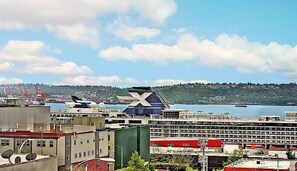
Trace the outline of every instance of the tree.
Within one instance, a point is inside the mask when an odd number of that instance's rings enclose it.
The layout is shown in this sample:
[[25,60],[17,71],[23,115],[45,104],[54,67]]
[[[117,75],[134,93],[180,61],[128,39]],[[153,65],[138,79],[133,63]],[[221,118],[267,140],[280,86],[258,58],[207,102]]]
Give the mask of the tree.
[[128,163],[128,167],[121,169],[121,171],[150,171],[150,167],[147,163],[146,165],[145,162],[138,153],[136,150],[132,155]]
[[291,148],[288,148],[286,154],[288,159],[295,159],[295,153],[293,153]]
[[237,149],[239,150],[234,150],[233,154],[230,156],[228,158],[226,162],[224,162],[224,165],[228,165],[236,161],[244,156],[243,150],[241,149]]
[[150,162],[156,167],[170,167],[172,171],[173,170],[176,171],[182,169],[186,169],[187,171],[191,171],[190,169],[196,164],[193,156],[186,155],[182,155],[174,154],[176,155],[164,154],[151,154],[150,158]]
[[195,169],[194,169],[191,167],[186,167],[186,171],[199,171]]

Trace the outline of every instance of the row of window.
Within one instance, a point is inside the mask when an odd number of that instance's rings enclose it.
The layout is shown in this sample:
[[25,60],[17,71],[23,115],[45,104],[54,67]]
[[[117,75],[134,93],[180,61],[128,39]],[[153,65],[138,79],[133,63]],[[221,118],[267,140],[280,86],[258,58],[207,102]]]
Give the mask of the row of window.
[[75,153],[74,156],[75,159],[78,158],[89,156],[91,155],[91,152],[93,156],[94,154],[94,150],[91,151],[83,152]]
[[[36,146],[39,147],[46,147],[46,141],[44,140],[37,140],[37,142]],[[1,146],[9,146],[10,144],[9,139],[1,139]],[[16,142],[16,146],[21,146],[24,142],[26,140],[17,140]],[[54,147],[54,141],[52,140],[50,140],[48,146],[50,147]],[[30,145],[30,141],[27,141],[24,145],[25,148],[26,146],[29,147]]]
[[[37,143],[37,147],[46,147],[46,141],[44,140],[38,140]],[[53,140],[50,140],[49,143],[49,147],[54,147],[54,143]]]
[[[87,157],[88,155],[88,158],[91,154],[93,157],[94,153],[94,150],[90,150],[92,151],[88,151],[76,153],[74,155],[75,160],[77,158]],[[100,149],[100,153],[102,153],[102,149]],[[98,150],[97,148],[97,152],[98,154]]]
[[2,139],[1,142],[1,146],[9,146],[9,140],[7,139]]
[[[81,143],[79,144],[83,144],[84,142],[85,141],[81,138],[79,142]],[[74,140],[73,143],[75,145],[77,145],[77,140]],[[104,141],[104,138],[99,138],[99,141]],[[86,143],[90,143],[90,140],[88,139],[87,138]],[[93,139],[93,142],[95,142],[95,136]]]
[[[80,144],[83,144],[84,142],[82,138],[80,140]],[[75,145],[77,145],[77,140],[74,140],[73,143]],[[88,139],[87,138],[86,143],[90,143],[90,140]],[[95,142],[95,138],[93,138],[93,142]]]

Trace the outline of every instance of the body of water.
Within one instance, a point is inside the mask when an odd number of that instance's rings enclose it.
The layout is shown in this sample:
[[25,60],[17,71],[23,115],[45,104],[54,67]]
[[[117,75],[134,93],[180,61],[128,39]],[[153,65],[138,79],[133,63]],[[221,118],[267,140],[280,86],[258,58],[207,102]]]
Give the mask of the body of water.
[[[285,118],[285,111],[297,111],[297,106],[274,106],[252,105],[247,105],[247,107],[236,107],[233,105],[190,105],[180,104],[176,104],[174,105],[170,105],[171,110],[172,109],[186,109],[193,112],[202,111],[208,113],[219,114],[224,113],[228,113],[233,116],[238,116],[244,118],[257,118],[262,115],[276,115],[282,117],[280,118]],[[67,107],[66,104],[62,103],[47,103],[46,105],[51,107],[51,111],[65,111]],[[121,110],[125,109],[128,105],[122,104],[107,104],[105,105],[107,109],[114,109]]]

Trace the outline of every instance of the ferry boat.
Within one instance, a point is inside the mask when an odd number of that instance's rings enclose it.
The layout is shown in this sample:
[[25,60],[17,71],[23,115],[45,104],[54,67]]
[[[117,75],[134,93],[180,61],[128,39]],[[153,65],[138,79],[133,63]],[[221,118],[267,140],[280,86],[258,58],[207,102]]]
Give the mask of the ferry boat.
[[[284,149],[288,147],[295,149],[297,148],[297,112],[286,112],[287,116],[285,120],[281,120],[279,116],[262,116],[257,119],[252,119],[233,117],[226,113],[220,114],[211,114],[200,112],[192,112],[182,109],[169,109],[169,106],[159,94],[148,87],[135,87],[129,90],[133,100],[125,111],[111,110],[107,110],[102,103],[100,108],[96,108],[89,105],[85,105],[90,112],[82,112],[81,108],[77,108],[70,104],[71,110],[67,109],[67,112],[57,114],[53,112],[52,117],[59,117],[64,123],[71,123],[69,122],[64,122],[63,120],[71,119],[72,116],[85,116],[89,117],[96,116],[104,116],[106,125],[113,124],[126,125],[133,125],[146,124],[150,125],[150,138],[176,138],[199,139],[221,139],[223,144],[234,144],[242,146],[244,148]],[[79,101],[80,103],[87,103],[83,101]],[[73,103],[78,103],[77,101]]]

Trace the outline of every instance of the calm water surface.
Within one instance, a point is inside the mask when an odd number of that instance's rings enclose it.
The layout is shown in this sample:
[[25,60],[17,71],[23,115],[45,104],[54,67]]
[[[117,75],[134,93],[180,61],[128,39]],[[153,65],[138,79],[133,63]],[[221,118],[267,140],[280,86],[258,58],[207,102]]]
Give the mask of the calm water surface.
[[[297,106],[274,106],[252,105],[247,105],[247,107],[236,107],[233,105],[190,105],[180,104],[176,104],[174,105],[170,105],[171,109],[187,109],[194,112],[201,111],[208,113],[219,114],[224,113],[228,113],[233,116],[237,116],[247,118],[256,118],[262,115],[277,115],[283,118],[285,117],[284,111],[297,111]],[[58,111],[60,110],[65,111],[67,107],[64,103],[47,103],[46,105],[51,107],[51,111]],[[106,104],[107,109],[117,109],[121,110],[125,109],[128,105],[120,104]]]

